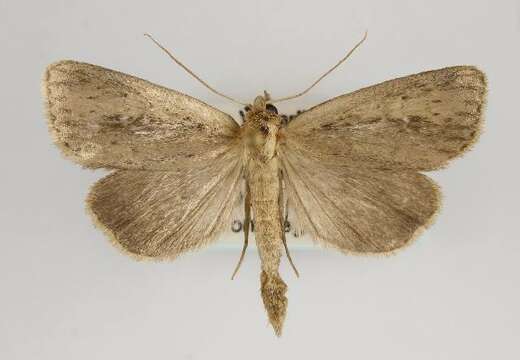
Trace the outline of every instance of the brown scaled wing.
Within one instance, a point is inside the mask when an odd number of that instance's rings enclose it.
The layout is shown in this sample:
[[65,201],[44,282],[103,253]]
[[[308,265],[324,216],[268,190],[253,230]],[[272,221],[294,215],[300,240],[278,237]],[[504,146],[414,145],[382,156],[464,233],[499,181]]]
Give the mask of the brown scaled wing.
[[284,130],[280,147],[280,156],[290,204],[300,224],[315,240],[346,252],[363,253],[379,253],[391,251],[406,245],[418,232],[429,224],[439,207],[439,190],[433,181],[418,172],[439,169],[468,149],[478,138],[482,122],[482,113],[486,92],[486,80],[484,74],[474,67],[460,66],[426,72],[389,81],[332,99],[297,116]]
[[231,212],[236,203],[242,177],[242,154],[238,135],[239,127],[231,117],[191,97],[132,76],[93,65],[71,61],[62,61],[49,66],[44,77],[44,91],[50,130],[57,145],[68,158],[88,168],[104,168],[116,170],[93,185],[86,204],[97,222],[111,237],[116,245],[126,252],[141,258],[173,258],[186,251],[200,247],[214,240],[231,222]]

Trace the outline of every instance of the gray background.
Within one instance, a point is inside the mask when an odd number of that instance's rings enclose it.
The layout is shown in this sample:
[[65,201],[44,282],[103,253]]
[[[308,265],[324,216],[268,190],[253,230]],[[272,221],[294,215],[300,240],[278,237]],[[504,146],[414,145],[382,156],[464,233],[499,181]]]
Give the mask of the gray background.
[[[2,128],[1,139],[0,359],[244,359],[289,358],[310,359],[518,359],[520,331],[519,288],[520,240],[516,230],[519,221],[518,106],[520,7],[518,1],[278,1],[274,0],[229,2],[217,1],[1,1],[0,10]],[[106,66],[188,93],[235,115],[238,107],[217,98],[191,79],[141,34],[146,31],[153,34],[216,88],[247,101],[266,88],[278,97],[303,89],[357,41],[368,27],[369,39],[355,55],[307,96],[281,106],[285,112],[310,106],[337,95],[394,77],[455,64],[476,64],[488,73],[490,89],[485,133],[474,150],[445,170],[432,175],[444,189],[444,205],[435,225],[410,247],[392,257],[348,257],[329,250],[293,250],[293,255],[302,275],[297,281],[284,261],[282,272],[289,286],[289,310],[283,338],[277,339],[268,325],[259,294],[259,260],[253,249],[248,255],[236,282],[228,280],[240,250],[217,247],[185,256],[172,263],[138,263],[118,253],[92,225],[84,210],[83,200],[90,185],[104,173],[85,170],[63,159],[50,142],[43,114],[39,83],[46,64],[59,59],[71,58]]]

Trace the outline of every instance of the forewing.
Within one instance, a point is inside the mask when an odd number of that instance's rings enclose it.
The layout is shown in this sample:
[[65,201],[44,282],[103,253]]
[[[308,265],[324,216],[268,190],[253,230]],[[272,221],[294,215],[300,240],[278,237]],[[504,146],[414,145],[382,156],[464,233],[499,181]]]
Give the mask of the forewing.
[[282,145],[286,150],[334,167],[343,166],[398,170],[433,170],[444,166],[448,161],[464,152],[478,137],[482,121],[482,113],[486,92],[486,79],[482,72],[472,66],[456,66],[422,73],[392,80],[332,99],[300,114],[290,122],[284,132]]
[[239,127],[230,116],[202,102],[188,96],[135,77],[93,65],[71,61],[62,61],[49,66],[44,77],[44,93],[50,130],[56,143],[66,156],[83,166],[91,168],[142,169],[162,170],[192,166],[196,162],[204,163],[216,159],[234,145]]
[[284,180],[290,208],[295,211],[300,225],[317,241],[350,253],[382,253],[391,251],[406,245],[423,229],[430,223],[439,206],[439,192],[434,182],[422,174],[406,171],[398,172],[382,171],[371,169],[338,167],[332,168],[293,153],[280,152]]
[[215,240],[222,231],[229,229],[232,217],[232,210],[236,203],[242,181],[242,166],[239,154],[228,153],[217,158],[208,167],[188,170],[154,171],[132,170],[117,170],[99,181],[92,188],[87,200],[87,205],[95,220],[110,236],[116,245],[127,253],[142,258],[171,259],[184,252],[199,248]]

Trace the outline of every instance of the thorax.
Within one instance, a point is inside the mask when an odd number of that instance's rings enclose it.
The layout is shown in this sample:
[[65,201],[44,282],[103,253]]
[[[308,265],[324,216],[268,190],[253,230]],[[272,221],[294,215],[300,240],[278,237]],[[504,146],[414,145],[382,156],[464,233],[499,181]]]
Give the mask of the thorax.
[[281,118],[276,114],[263,109],[253,109],[247,112],[242,127],[242,133],[244,141],[245,149],[248,161],[252,161],[267,164],[276,156],[278,137],[281,124]]
[[272,211],[277,207],[278,203],[280,181],[279,176],[279,161],[277,155],[277,146],[279,131],[281,124],[281,119],[277,114],[261,109],[253,109],[246,113],[242,130],[246,155],[246,177],[251,193],[252,204],[257,213],[262,212],[260,208],[266,206]]

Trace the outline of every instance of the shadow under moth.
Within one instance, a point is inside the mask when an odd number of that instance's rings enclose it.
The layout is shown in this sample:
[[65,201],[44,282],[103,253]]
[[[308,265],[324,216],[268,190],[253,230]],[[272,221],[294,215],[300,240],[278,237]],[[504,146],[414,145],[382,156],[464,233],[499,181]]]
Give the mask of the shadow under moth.
[[[290,118],[279,113],[273,103],[302,95],[349,56],[364,38],[338,63],[301,94],[276,100],[265,92],[246,105],[241,126],[230,116],[194,98],[135,77],[94,65],[72,61],[61,61],[50,65],[45,72],[43,86],[49,128],[56,144],[67,157],[86,168],[106,168],[114,171],[93,185],[87,199],[87,206],[97,224],[104,230],[119,249],[138,259],[173,259],[181,254],[210,244],[238,218],[243,225],[244,245],[238,266],[242,261],[254,219],[255,238],[261,262],[261,295],[270,321],[277,335],[281,334],[287,308],[286,285],[279,275],[279,266],[284,249],[290,260],[285,233],[287,222],[297,231],[303,231],[318,243],[351,254],[370,254],[389,253],[410,243],[432,220],[439,208],[440,194],[438,186],[422,172],[444,168],[450,160],[464,153],[478,139],[486,93],[486,79],[482,72],[471,66],[454,66],[391,80],[334,98]],[[233,100],[210,87],[156,42],[171,58],[212,91]]]

